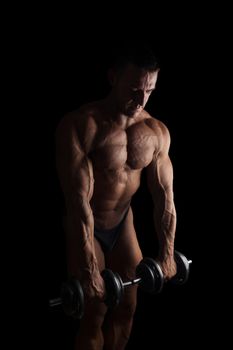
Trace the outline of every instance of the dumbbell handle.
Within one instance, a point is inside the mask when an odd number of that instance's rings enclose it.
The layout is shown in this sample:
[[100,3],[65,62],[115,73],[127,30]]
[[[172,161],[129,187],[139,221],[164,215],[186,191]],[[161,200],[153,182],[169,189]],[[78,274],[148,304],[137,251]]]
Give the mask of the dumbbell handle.
[[63,304],[62,303],[62,298],[58,297],[59,298],[56,298],[49,300],[49,306],[52,307],[59,305]]
[[141,278],[137,278],[126,282],[123,282],[123,286],[125,287],[126,286],[137,284],[141,282]]

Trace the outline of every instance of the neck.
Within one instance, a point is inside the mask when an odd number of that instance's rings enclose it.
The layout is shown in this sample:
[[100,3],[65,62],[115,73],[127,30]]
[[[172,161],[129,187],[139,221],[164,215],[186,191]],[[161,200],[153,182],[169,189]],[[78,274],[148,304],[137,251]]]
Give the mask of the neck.
[[104,99],[104,103],[107,115],[110,117],[108,118],[122,127],[125,128],[129,126],[135,122],[135,118],[131,118],[119,111],[116,101],[113,95],[111,93]]

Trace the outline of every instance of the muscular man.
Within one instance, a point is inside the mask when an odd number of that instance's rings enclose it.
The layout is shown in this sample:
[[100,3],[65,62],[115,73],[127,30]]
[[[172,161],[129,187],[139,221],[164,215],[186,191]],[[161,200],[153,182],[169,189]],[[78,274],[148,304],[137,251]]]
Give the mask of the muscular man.
[[170,142],[169,131],[163,123],[149,115],[144,109],[149,97],[155,88],[159,71],[157,60],[149,50],[140,47],[135,50],[121,53],[109,73],[109,79],[112,87],[108,96],[104,99],[83,106],[79,109],[66,115],[60,122],[56,132],[57,166],[61,186],[65,197],[66,209],[65,227],[67,246],[67,261],[69,274],[80,280],[85,294],[85,312],[77,336],[75,348],[89,350],[95,349],[120,350],[124,349],[129,338],[136,306],[137,286],[126,287],[123,299],[115,309],[107,314],[107,307],[103,302],[105,295],[105,287],[100,272],[106,267],[119,273],[123,280],[135,279],[135,270],[142,257],[133,222],[133,214],[130,204],[132,197],[139,187],[142,169],[146,168],[149,189],[153,198],[154,206],[154,222],[159,244],[159,253],[155,260],[159,262],[166,279],[170,278],[177,272],[173,256],[176,221],[176,215],[173,197],[173,168],[168,154]]

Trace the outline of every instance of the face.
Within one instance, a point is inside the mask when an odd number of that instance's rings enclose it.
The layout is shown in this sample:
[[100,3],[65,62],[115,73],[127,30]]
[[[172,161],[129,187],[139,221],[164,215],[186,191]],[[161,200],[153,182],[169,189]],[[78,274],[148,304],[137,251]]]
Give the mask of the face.
[[146,104],[152,91],[155,89],[158,76],[158,70],[153,72],[149,72],[132,64],[128,64],[122,71],[117,72],[113,78],[113,90],[119,112],[127,116],[132,118],[139,114],[142,111]]

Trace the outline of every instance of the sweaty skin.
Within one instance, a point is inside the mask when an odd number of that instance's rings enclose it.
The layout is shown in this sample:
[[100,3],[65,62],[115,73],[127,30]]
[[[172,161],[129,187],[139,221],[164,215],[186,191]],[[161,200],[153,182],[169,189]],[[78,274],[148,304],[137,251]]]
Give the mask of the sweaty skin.
[[144,109],[151,92],[155,89],[158,72],[148,72],[130,63],[124,70],[124,74],[120,73],[110,75],[112,90],[107,98],[83,106],[78,110],[68,114],[61,120],[56,132],[57,164],[58,173],[66,204],[67,214],[65,219],[68,273],[81,281],[85,295],[85,314],[80,326],[76,344],[81,349],[102,349],[104,343],[107,349],[123,349],[128,340],[132,324],[132,320],[136,305],[136,286],[127,289],[122,302],[109,318],[102,332],[101,328],[106,312],[106,307],[102,301],[105,295],[104,283],[100,273],[106,267],[118,272],[123,280],[135,277],[135,268],[142,258],[142,253],[138,244],[134,227],[132,210],[129,211],[116,244],[112,251],[104,255],[98,242],[94,237],[94,225],[101,229],[111,229],[119,223],[128,209],[132,197],[139,187],[142,169],[146,168],[149,189],[154,203],[154,222],[159,244],[159,254],[156,259],[160,264],[165,277],[169,279],[177,272],[173,256],[176,221],[176,215],[173,197],[173,171],[169,156],[170,136],[167,128],[162,122],[150,116]]

